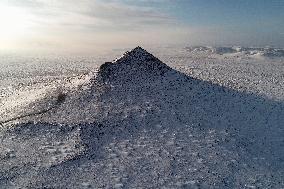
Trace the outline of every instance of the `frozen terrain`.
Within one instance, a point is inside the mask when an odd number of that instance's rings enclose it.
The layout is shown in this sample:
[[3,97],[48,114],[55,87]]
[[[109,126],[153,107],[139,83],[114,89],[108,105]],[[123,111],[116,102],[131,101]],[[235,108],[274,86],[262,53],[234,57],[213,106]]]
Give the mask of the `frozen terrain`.
[[[229,188],[284,188],[284,60],[283,49],[269,48],[214,47],[161,48],[151,50],[159,59],[138,46],[112,62],[103,63],[104,58],[49,59],[45,60],[26,57],[26,61],[35,61],[22,67],[16,64],[24,59],[15,60],[8,56],[4,56],[1,66],[0,97],[0,188]],[[114,57],[121,52],[116,51],[108,55]]]

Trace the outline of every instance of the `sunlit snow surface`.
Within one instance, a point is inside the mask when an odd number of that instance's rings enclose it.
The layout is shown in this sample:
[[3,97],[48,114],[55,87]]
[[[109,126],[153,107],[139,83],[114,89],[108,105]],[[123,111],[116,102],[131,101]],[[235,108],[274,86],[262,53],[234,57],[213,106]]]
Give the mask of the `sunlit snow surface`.
[[[1,124],[0,139],[0,188],[218,188],[284,188],[284,58],[282,49],[229,47],[223,48],[201,47],[190,47],[186,48],[157,48],[148,50],[173,69],[165,72],[162,77],[154,72],[150,74],[143,65],[131,66],[137,62],[136,56],[127,60],[129,64],[124,61],[103,81],[98,78],[99,66],[106,61],[111,61],[126,50],[113,51],[104,56],[76,57],[51,56],[47,57],[27,56],[8,54],[1,55],[0,72],[0,120]],[[60,94],[64,94],[64,99],[58,99]],[[144,56],[142,52],[137,51],[138,56]]]

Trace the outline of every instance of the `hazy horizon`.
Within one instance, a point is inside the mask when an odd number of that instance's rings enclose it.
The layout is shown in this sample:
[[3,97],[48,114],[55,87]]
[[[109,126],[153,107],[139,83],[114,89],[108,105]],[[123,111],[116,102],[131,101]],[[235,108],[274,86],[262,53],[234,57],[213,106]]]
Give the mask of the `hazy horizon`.
[[170,45],[177,46],[200,45],[223,46],[229,45],[252,46],[269,46],[284,47],[284,2],[280,0],[253,0],[249,1],[241,0],[226,0],[211,1],[207,0],[193,1],[180,0],[176,1],[164,0],[140,0],[136,1],[126,0],[84,0],[80,1],[64,0],[59,1],[53,0],[48,1],[40,0],[0,0],[0,51],[79,52],[103,51],[117,48],[134,47],[138,45],[145,46],[165,46]]

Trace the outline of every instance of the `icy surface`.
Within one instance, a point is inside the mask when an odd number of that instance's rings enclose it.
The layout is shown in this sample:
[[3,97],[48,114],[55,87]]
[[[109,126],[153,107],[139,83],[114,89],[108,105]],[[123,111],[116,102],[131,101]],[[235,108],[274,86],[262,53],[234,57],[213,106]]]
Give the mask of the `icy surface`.
[[[137,47],[114,61],[105,63],[99,67],[85,62],[85,70],[78,72],[78,65],[72,66],[69,74],[55,74],[57,69],[53,68],[54,79],[36,82],[28,85],[24,83],[20,85],[11,77],[9,82],[13,82],[13,87],[3,79],[2,85],[3,93],[0,102],[0,120],[2,124],[0,132],[0,188],[284,188],[284,176],[284,125],[283,60],[280,55],[276,57],[252,56],[245,53],[236,55],[231,49],[221,48],[213,51],[208,47],[196,47],[181,49],[154,49],[160,60],[140,47]],[[37,80],[36,73],[31,71],[35,75],[27,78]],[[4,88],[12,87],[10,95]],[[51,74],[44,73],[45,78]]]

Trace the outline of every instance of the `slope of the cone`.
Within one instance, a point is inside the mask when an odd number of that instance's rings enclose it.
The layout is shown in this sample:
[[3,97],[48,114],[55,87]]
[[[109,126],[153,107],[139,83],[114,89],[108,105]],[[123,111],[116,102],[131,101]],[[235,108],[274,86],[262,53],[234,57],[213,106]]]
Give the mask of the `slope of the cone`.
[[[212,188],[213,184],[218,188],[245,188],[248,182],[246,177],[242,185],[233,181],[248,175],[258,179],[265,188],[281,188],[283,175],[283,130],[284,106],[283,102],[272,101],[253,94],[245,93],[193,78],[167,66],[142,48],[138,47],[126,53],[120,58],[115,61],[102,65],[97,76],[93,76],[92,89],[82,87],[68,93],[66,98],[57,97],[61,103],[49,111],[19,120],[15,127],[4,135],[0,131],[0,149],[4,149],[4,153],[0,153],[1,165],[5,168],[2,177],[12,181],[18,179],[22,188],[36,188],[41,188],[45,185],[49,188],[71,188],[76,184],[81,184],[87,177],[94,184],[94,188],[100,186],[104,187],[115,188],[117,183],[109,183],[122,177],[113,178],[113,173],[118,173],[117,176],[125,175],[128,188],[139,188],[142,180],[146,182],[142,186],[153,188],[179,188],[181,182],[186,183],[191,180],[202,181],[204,188]],[[161,178],[177,184],[175,185],[156,185]],[[227,182],[223,182],[229,175],[232,179]],[[10,174],[10,172],[24,173],[24,177],[20,174]],[[0,179],[0,185],[9,183]],[[154,170],[153,174],[149,176],[149,171],[144,170]],[[12,171],[4,172],[12,167]],[[127,179],[130,174],[132,179]],[[31,108],[35,109],[34,103]],[[32,166],[36,164],[36,169]]]

